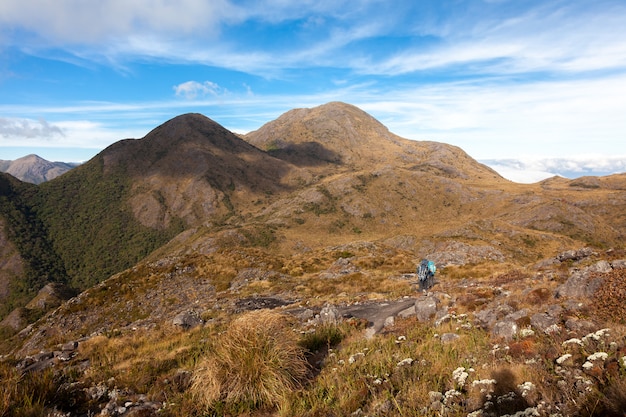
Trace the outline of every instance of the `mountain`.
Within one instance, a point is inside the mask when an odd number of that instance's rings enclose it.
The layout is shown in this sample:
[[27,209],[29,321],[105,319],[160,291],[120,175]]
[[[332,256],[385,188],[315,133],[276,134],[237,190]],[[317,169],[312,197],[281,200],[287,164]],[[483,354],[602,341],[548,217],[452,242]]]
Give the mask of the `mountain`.
[[[570,180],[555,177],[536,184],[515,184],[473,159],[460,148],[441,143],[412,141],[396,136],[371,116],[350,104],[335,102],[313,108],[292,110],[247,135],[238,136],[201,114],[183,114],[157,127],[141,139],[124,139],[108,147],[89,161],[52,180],[35,186],[0,173],[0,353],[9,353],[7,361],[0,360],[0,382],[19,376],[22,388],[0,383],[9,402],[6,415],[34,406],[28,398],[43,401],[35,416],[53,408],[74,415],[114,414],[171,415],[267,415],[276,404],[262,405],[258,414],[245,407],[258,407],[256,400],[229,405],[227,393],[212,410],[199,410],[191,390],[207,381],[192,382],[198,372],[206,371],[226,354],[237,324],[253,309],[274,308],[289,314],[289,332],[260,337],[272,341],[300,337],[315,375],[292,395],[305,395],[289,404],[295,416],[319,406],[317,415],[343,415],[361,408],[369,414],[395,415],[390,398],[406,410],[421,410],[435,401],[410,388],[419,382],[419,392],[445,393],[460,383],[445,379],[461,366],[474,366],[477,380],[498,380],[503,396],[523,383],[503,372],[492,377],[487,370],[511,369],[558,387],[564,373],[549,374],[566,341],[614,324],[623,317],[626,220],[626,174]],[[615,387],[601,385],[623,370],[617,360],[626,353],[623,328],[616,326],[608,366],[583,375],[585,354],[575,352],[570,384],[596,374],[598,393],[609,395]],[[436,262],[438,284],[427,294],[416,294],[411,284],[417,262],[424,257]],[[530,407],[530,402],[554,401],[552,410],[566,410],[557,393],[523,396],[516,406]],[[242,338],[247,342],[272,322],[255,323]],[[482,396],[468,388],[457,391],[473,405]],[[357,380],[359,385],[339,390],[322,387],[327,380],[331,386]],[[420,308],[431,309],[437,321],[422,322]],[[380,334],[364,342],[358,333],[365,327]],[[487,410],[486,414],[512,414],[527,408]],[[413,312],[401,319],[396,308],[412,305]],[[487,404],[460,407],[463,416]],[[49,393],[25,394],[42,387],[49,380]],[[386,315],[368,316],[368,308],[381,308]],[[351,316],[341,325],[324,320]],[[336,390],[347,395],[327,401]],[[367,367],[351,366],[361,360]]]
[[484,177],[493,178],[499,176],[496,172],[472,159],[461,149],[450,145],[434,142],[407,140],[391,133],[385,126],[368,114],[355,106],[340,102],[333,102],[310,109],[294,109],[282,115],[277,119],[266,124],[256,131],[247,134],[244,138],[251,143],[272,155],[300,166],[319,167],[324,170],[328,170],[332,167],[347,170],[379,168],[390,165],[414,170],[428,170],[452,177],[477,178]]
[[48,161],[36,155],[32,154],[12,161],[0,160],[0,172],[6,172],[23,181],[35,184],[39,184],[57,177],[79,165],[75,163],[53,162]]
[[[31,265],[28,289],[13,306],[21,305],[49,280],[82,291],[134,265],[154,251],[160,256],[188,254],[199,250],[214,251],[222,245],[264,245],[289,254],[296,247],[307,250],[361,240],[386,242],[423,256],[430,253],[435,260],[444,263],[475,262],[489,252],[488,258],[522,263],[578,244],[615,245],[623,236],[624,221],[615,213],[626,204],[620,190],[622,178],[569,181],[549,181],[533,185],[512,184],[456,147],[441,143],[412,141],[397,136],[368,114],[349,104],[333,102],[312,109],[294,109],[241,138],[201,114],[184,114],[160,125],[141,139],[123,139],[62,176],[33,188],[8,179],[2,216],[15,241],[40,242],[35,245],[19,244],[4,255]],[[5,274],[4,282],[16,281],[16,260]],[[43,265],[56,265],[47,273],[42,272]]]

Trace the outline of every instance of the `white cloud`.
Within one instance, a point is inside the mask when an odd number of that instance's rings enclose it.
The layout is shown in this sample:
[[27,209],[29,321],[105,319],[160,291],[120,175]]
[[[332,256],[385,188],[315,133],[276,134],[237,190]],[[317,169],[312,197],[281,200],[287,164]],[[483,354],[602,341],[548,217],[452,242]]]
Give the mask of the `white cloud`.
[[615,155],[597,155],[575,156],[566,158],[518,159],[496,159],[479,161],[494,169],[504,177],[515,182],[528,183],[533,183],[556,175],[569,178],[575,178],[583,176],[601,176],[626,172],[626,154],[621,156]]
[[492,83],[452,82],[401,89],[390,88],[384,91],[369,91],[360,95],[356,92],[346,94],[346,99],[370,112],[397,134],[412,139],[441,141],[459,146],[475,158],[487,159],[526,155],[539,157],[576,155],[591,152],[609,155],[614,154],[626,154],[626,118],[622,117],[626,109],[626,75],[619,75],[601,79],[519,83],[513,84],[496,80]]
[[175,92],[176,96],[184,98],[188,100],[193,100],[199,97],[204,97],[208,95],[217,97],[225,91],[216,83],[209,81],[205,81],[201,83],[196,81],[188,81],[174,86],[173,88]]
[[43,138],[48,139],[57,136],[65,136],[63,129],[56,125],[50,123],[43,119],[35,120],[11,118],[0,118],[0,137],[7,138],[31,139],[36,138]]
[[134,34],[166,34],[171,36],[195,33],[213,33],[218,31],[221,23],[236,20],[243,12],[226,0],[180,0],[175,2],[158,0],[102,0],[94,2],[87,2],[79,0],[59,0],[52,2],[45,0],[3,0],[0,4],[0,21],[6,28],[19,28],[37,34],[37,39],[56,45],[64,43],[77,44],[99,43]]

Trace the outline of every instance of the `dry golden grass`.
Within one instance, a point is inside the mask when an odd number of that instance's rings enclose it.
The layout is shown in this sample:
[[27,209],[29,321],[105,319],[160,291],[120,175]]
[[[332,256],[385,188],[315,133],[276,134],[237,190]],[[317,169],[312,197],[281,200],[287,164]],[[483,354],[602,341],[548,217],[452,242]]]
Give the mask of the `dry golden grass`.
[[252,409],[279,406],[289,393],[300,388],[308,374],[309,369],[302,349],[298,344],[298,338],[289,325],[285,316],[271,310],[260,310],[245,314],[233,321],[225,332],[215,342],[214,350],[199,363],[195,370],[191,389],[201,408],[208,409],[218,407],[220,401],[227,406],[242,407]]

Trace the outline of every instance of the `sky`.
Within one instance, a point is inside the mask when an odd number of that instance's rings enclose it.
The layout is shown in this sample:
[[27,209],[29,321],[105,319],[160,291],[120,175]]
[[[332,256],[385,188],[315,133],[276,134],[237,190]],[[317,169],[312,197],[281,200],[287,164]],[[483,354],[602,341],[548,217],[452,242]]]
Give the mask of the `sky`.
[[158,125],[180,114],[198,111],[236,133],[253,131],[292,108],[312,107],[336,100],[356,105],[383,123],[390,131],[408,139],[437,141],[455,145],[515,182],[533,182],[555,175],[570,177],[626,172],[626,0],[220,0],[1,0],[0,5],[0,160],[11,160],[33,153],[51,161],[86,161],[111,144],[124,138],[141,138]]

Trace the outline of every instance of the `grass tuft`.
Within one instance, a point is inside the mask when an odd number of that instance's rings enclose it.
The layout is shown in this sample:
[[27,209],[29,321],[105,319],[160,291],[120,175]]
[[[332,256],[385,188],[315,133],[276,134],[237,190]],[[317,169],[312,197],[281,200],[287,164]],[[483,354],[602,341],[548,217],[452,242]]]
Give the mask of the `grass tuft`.
[[285,316],[269,310],[260,310],[248,313],[233,321],[216,343],[214,351],[201,361],[195,370],[191,389],[195,398],[205,411],[223,408],[239,411],[278,407],[290,392],[299,389],[307,376],[309,371],[303,350],[298,344],[298,337],[291,329]]

